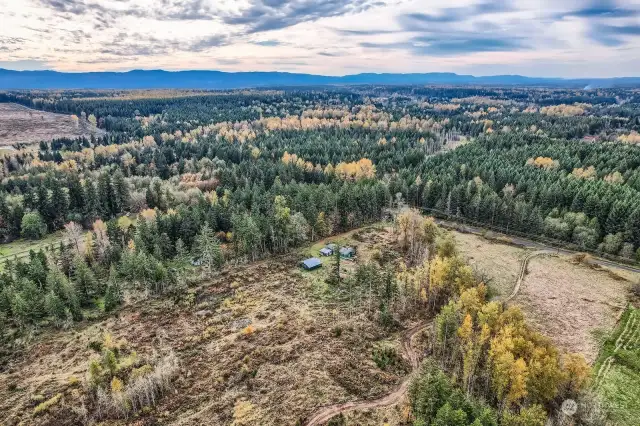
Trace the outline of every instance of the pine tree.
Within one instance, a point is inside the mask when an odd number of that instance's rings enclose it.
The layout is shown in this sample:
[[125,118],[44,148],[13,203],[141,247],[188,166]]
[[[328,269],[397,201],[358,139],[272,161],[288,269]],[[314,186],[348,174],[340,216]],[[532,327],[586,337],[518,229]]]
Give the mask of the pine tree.
[[222,266],[224,262],[224,258],[220,244],[213,231],[206,222],[200,232],[196,237],[194,249],[200,260],[208,276],[210,277],[214,271]]
[[328,281],[330,284],[337,285],[341,284],[341,274],[340,276],[341,268],[341,262],[340,247],[336,245],[334,249],[334,262],[333,269]]
[[121,170],[118,168],[112,177],[113,192],[115,196],[113,205],[114,207],[114,215],[120,214],[128,209],[130,194],[129,186]]
[[76,256],[73,262],[73,282],[81,305],[88,305],[91,301],[98,293],[99,284],[93,272],[82,257]]
[[92,180],[87,178],[84,185],[84,214],[85,220],[89,223],[93,222],[98,216],[100,205],[97,192],[96,187]]
[[67,311],[63,302],[59,296],[53,291],[49,291],[45,297],[45,307],[47,314],[53,318],[54,323],[57,327],[61,327],[64,323],[64,321],[68,318]]
[[112,264],[109,274],[109,279],[107,283],[104,300],[104,308],[106,312],[110,312],[113,310],[123,302],[123,293],[122,289],[118,280],[117,273],[115,268]]

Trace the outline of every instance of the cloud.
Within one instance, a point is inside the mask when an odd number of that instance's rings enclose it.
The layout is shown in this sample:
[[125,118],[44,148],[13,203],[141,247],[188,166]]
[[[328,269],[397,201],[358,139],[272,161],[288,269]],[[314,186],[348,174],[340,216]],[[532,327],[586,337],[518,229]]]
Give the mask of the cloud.
[[97,22],[97,29],[104,29],[113,26],[121,17],[130,16],[141,18],[150,18],[162,21],[207,20],[216,19],[217,11],[204,0],[160,0],[153,9],[144,9],[135,4],[130,4],[125,0],[116,0],[121,5],[127,3],[126,7],[106,7],[94,1],[82,0],[38,0],[42,5],[59,13],[68,20],[74,19],[73,15],[92,15]]
[[29,70],[44,70],[52,68],[49,63],[44,61],[38,60],[16,60],[14,61],[0,61],[0,68],[5,69],[20,71]]
[[402,49],[408,50],[414,54],[423,56],[427,55],[432,56],[449,56],[462,55],[480,52],[497,52],[526,50],[530,48],[522,38],[499,38],[482,36],[472,33],[459,33],[441,37],[423,36],[413,37],[406,42],[384,43],[379,43],[361,42],[360,47],[390,50]]
[[405,30],[410,31],[419,31],[429,27],[424,24],[437,24],[462,22],[474,17],[492,14],[508,12],[515,10],[509,1],[505,0],[500,0],[496,1],[485,1],[466,7],[456,7],[444,8],[437,14],[429,14],[418,12],[405,14],[400,17],[400,21]]
[[354,35],[365,35],[363,36],[373,35],[392,34],[398,32],[393,30],[380,30],[376,29],[364,30],[339,29],[333,29],[336,33],[349,36]]
[[344,56],[344,54],[336,52],[328,52],[324,51],[322,52],[318,52],[318,56],[319,55],[327,57],[340,57]]
[[589,3],[587,6],[574,10],[556,15],[556,19],[562,19],[566,17],[590,18],[628,18],[638,16],[640,12],[638,10],[634,9],[619,7],[617,5],[614,1],[608,0],[599,0]]
[[220,64],[223,65],[237,65],[242,63],[240,60],[236,59],[231,59],[217,58],[215,61]]
[[266,40],[262,41],[255,41],[251,43],[253,44],[263,46],[272,47],[284,45],[285,43],[282,42],[277,40]]
[[455,37],[435,39],[427,37],[417,37],[413,39],[413,52],[417,54],[426,55],[450,56],[480,52],[500,52],[526,50],[530,48],[522,38],[505,38],[479,37],[471,34],[469,35],[460,35]]
[[499,1],[484,1],[473,4],[467,7],[453,7],[445,8],[433,14],[429,14],[418,12],[401,14],[397,19],[403,33],[412,33],[411,37],[405,40],[386,43],[376,42],[359,42],[360,47],[390,50],[402,49],[408,51],[414,55],[423,56],[447,56],[464,55],[481,52],[510,52],[531,49],[526,36],[528,25],[515,21],[499,24],[500,20],[492,19],[477,20],[490,15],[514,11],[515,10],[510,1],[503,0]]
[[368,0],[250,0],[250,6],[238,13],[223,16],[224,23],[232,25],[244,25],[247,33],[256,33],[286,28],[300,23],[315,21],[322,18],[339,16],[361,12],[384,4],[380,1]]
[[202,0],[161,0],[162,7],[154,12],[154,18],[161,20],[209,20],[215,17],[216,11]]
[[40,0],[40,3],[58,12],[64,13],[68,13],[76,15],[81,15],[87,13],[89,7],[84,0]]
[[602,24],[595,24],[589,31],[589,36],[595,41],[605,46],[614,47],[622,46],[627,43],[629,37],[636,37],[640,36],[640,25],[624,25],[618,26]]
[[192,52],[201,52],[209,49],[213,47],[218,47],[223,46],[229,44],[229,40],[228,36],[224,35],[214,35],[202,38],[190,44],[187,49]]

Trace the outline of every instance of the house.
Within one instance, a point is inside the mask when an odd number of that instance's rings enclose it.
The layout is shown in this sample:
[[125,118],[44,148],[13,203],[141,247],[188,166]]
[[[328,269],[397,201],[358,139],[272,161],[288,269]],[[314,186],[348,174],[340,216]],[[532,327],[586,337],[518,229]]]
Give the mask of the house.
[[352,259],[355,255],[355,249],[351,247],[344,247],[340,249],[340,256],[345,259]]
[[310,258],[301,262],[301,267],[308,271],[314,270],[323,266],[319,258]]
[[323,256],[329,256],[333,255],[334,252],[332,248],[326,247],[325,247],[320,250],[320,254]]

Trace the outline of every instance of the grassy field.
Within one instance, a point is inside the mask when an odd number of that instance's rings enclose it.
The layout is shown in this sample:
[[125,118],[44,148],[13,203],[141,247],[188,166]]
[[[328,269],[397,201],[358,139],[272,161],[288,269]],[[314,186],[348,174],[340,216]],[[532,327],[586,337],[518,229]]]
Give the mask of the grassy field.
[[474,269],[478,275],[483,276],[493,296],[498,298],[505,297],[510,294],[520,271],[521,263],[526,255],[527,250],[496,242],[490,241],[480,236],[462,233],[454,231],[450,231],[454,236],[461,254]]
[[58,249],[59,244],[63,239],[63,235],[62,230],[54,233],[46,235],[42,240],[31,240],[19,239],[6,244],[0,244],[0,263],[8,259],[12,259],[16,256],[19,258],[27,256],[30,250],[37,251],[41,249],[46,249],[53,244],[54,249]]
[[34,110],[21,105],[0,103],[0,145],[12,145],[17,143],[26,144],[32,144],[63,137],[74,138],[93,135],[103,135],[104,131],[93,126],[85,120],[76,121],[70,115],[58,114]]
[[[527,272],[518,294],[511,303],[520,305],[528,321],[542,333],[548,336],[558,345],[567,351],[583,353],[588,361],[594,363],[601,344],[595,335],[609,332],[613,329],[627,301],[628,289],[637,275],[616,270],[596,269],[582,263],[575,263],[570,257],[536,257],[530,261]],[[476,272],[485,278],[494,297],[503,297],[511,293],[521,267],[521,263],[528,251],[519,247],[488,240],[479,236],[452,231],[461,253],[474,268]]]
[[615,278],[607,272],[595,270],[583,264],[573,264],[569,258],[543,257],[536,257],[529,262],[528,271],[518,295],[514,298],[513,303],[521,305],[530,323],[552,339],[556,344],[569,351],[582,353],[590,363],[594,362],[599,351],[600,343],[596,337],[598,333],[607,332],[615,327],[616,322],[626,305],[630,282]]
[[625,312],[618,326],[605,341],[599,356],[597,366],[598,375],[596,381],[597,390],[603,401],[603,407],[610,417],[614,425],[637,426],[640,415],[640,310],[630,307]]

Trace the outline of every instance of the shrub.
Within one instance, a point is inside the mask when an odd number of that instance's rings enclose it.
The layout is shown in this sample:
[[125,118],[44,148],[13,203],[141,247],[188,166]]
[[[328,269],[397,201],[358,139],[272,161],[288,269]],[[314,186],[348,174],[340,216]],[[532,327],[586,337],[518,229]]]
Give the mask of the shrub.
[[41,403],[34,408],[34,410],[33,414],[36,416],[42,414],[46,412],[53,406],[59,403],[63,395],[59,392],[58,394],[51,398]]
[[123,390],[124,386],[122,382],[119,378],[115,377],[113,377],[111,381],[111,392],[113,393],[120,392]]
[[171,388],[171,383],[180,368],[176,356],[171,354],[161,359],[154,367],[148,364],[133,370],[128,378],[113,377],[103,385],[98,386],[95,390],[93,405],[96,419],[104,419],[112,417],[119,418],[125,418],[134,413],[150,409],[155,406],[160,397]]
[[380,369],[385,370],[390,366],[395,366],[399,364],[399,358],[397,352],[393,347],[386,346],[384,347],[374,348],[372,355],[373,359],[376,364]]
[[23,238],[30,239],[40,239],[46,234],[47,230],[46,224],[43,221],[39,213],[35,212],[31,212],[26,214],[22,217],[21,226],[21,234]]
[[150,364],[146,364],[141,367],[133,369],[130,375],[130,379],[136,379],[140,377],[142,377],[152,372],[153,368]]

